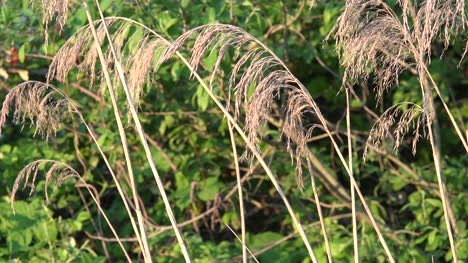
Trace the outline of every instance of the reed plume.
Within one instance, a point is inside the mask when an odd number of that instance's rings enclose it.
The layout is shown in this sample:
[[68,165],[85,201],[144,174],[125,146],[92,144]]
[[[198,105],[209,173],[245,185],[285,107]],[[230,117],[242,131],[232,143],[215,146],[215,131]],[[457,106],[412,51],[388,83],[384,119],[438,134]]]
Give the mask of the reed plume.
[[365,158],[367,155],[369,146],[380,147],[385,139],[389,137],[394,137],[394,143],[393,148],[396,152],[404,139],[405,135],[409,133],[411,128],[413,130],[412,135],[413,137],[411,141],[413,155],[416,154],[416,145],[421,136],[422,138],[421,129],[425,135],[426,133],[424,129],[425,114],[422,108],[416,104],[408,102],[404,103],[399,103],[388,108],[379,118],[375,123],[372,128],[369,135],[364,153]]
[[[121,61],[128,78],[128,84],[135,103],[139,103],[144,85],[151,80],[150,75],[156,71],[155,61],[157,61],[158,57],[167,46],[165,42],[158,38],[153,37],[148,34],[143,35],[135,44],[134,48],[129,48],[129,38],[136,37],[137,32],[130,35],[131,24],[127,23],[117,22],[113,19],[106,19],[106,25],[112,32],[113,39],[115,40],[114,46]],[[47,77],[48,83],[54,79],[61,82],[65,82],[70,71],[76,68],[87,76],[91,86],[97,81],[100,85],[100,93],[104,94],[106,90],[105,78],[102,71],[97,70],[99,62],[98,55],[98,48],[95,44],[94,38],[88,25],[83,27],[67,40],[57,53],[49,67],[49,71]],[[106,36],[104,24],[100,21],[96,21],[96,34],[101,44]],[[114,72],[116,71],[112,54],[111,49],[106,49],[104,56],[108,67]],[[118,87],[120,86],[117,74],[113,77],[113,83]],[[127,54],[126,49],[130,50]],[[98,76],[96,72],[100,72]]]
[[[313,129],[323,125],[316,123],[310,124],[311,120],[316,114],[316,105],[306,88],[292,74],[278,57],[274,56],[272,52],[257,39],[240,28],[232,25],[220,24],[213,24],[198,27],[188,31],[175,40],[159,59],[158,64],[165,62],[184,46],[190,40],[194,38],[191,50],[190,66],[195,70],[199,69],[204,57],[216,53],[216,59],[208,81],[212,89],[214,80],[221,69],[221,63],[230,49],[234,50],[234,62],[229,73],[228,92],[229,96],[234,95],[234,114],[237,119],[245,118],[245,125],[244,129],[250,142],[254,144],[261,139],[262,129],[271,115],[273,106],[284,96],[287,105],[282,112],[285,123],[282,127],[282,135],[287,141],[287,149],[291,156],[296,162],[298,182],[302,188],[302,159],[308,152],[307,142],[312,135]],[[252,161],[253,156],[248,149],[243,156]],[[227,104],[231,103],[231,97],[228,97]],[[241,111],[245,111],[245,116],[241,116]],[[250,95],[252,87],[256,88]]]
[[[62,31],[66,23],[67,19],[67,15],[69,11],[69,6],[70,0],[41,0],[40,7],[42,15],[42,22],[44,25],[45,44],[47,48],[48,42],[48,33],[49,25],[52,21],[54,17],[56,17],[56,21],[59,27],[59,31]],[[30,0],[30,3],[34,4],[37,0]]]
[[[30,184],[31,189],[29,194],[31,195],[35,189],[35,183],[38,175],[41,170],[46,171],[45,180],[46,180],[45,185],[46,190],[45,193],[46,198],[48,201],[48,194],[47,189],[50,183],[54,182],[56,188],[61,185],[68,179],[73,178],[82,183],[88,191],[99,211],[101,213],[112,232],[124,254],[127,262],[131,263],[132,262],[115,229],[101,206],[97,196],[93,192],[78,172],[73,168],[67,164],[54,160],[41,159],[32,162],[23,168],[18,175],[15,181],[11,195],[11,206],[14,212],[14,202],[21,183],[23,183],[23,189]],[[31,183],[29,181],[31,177]]]
[[[22,182],[23,184],[23,191],[29,184],[31,189],[29,195],[30,195],[35,191],[35,187],[37,176],[40,170],[46,170],[45,179],[45,188],[46,190],[51,182],[55,182],[55,186],[57,187],[61,185],[68,179],[73,178],[77,178],[80,176],[78,172],[70,166],[63,163],[57,161],[51,160],[40,159],[30,163],[23,168],[18,175],[14,183],[11,195],[11,205],[14,210],[14,202],[19,188]],[[49,201],[47,190],[45,192],[46,200]],[[31,183],[29,181],[31,177]]]
[[338,53],[345,70],[343,78],[352,80],[367,81],[371,73],[375,74],[374,81],[376,85],[376,97],[380,101],[384,91],[393,85],[398,84],[399,74],[408,69],[417,74],[424,71],[430,62],[432,45],[438,36],[442,36],[446,49],[450,41],[452,35],[465,30],[466,26],[465,1],[459,0],[438,1],[434,0],[423,1],[415,5],[410,0],[399,0],[398,2],[402,10],[401,15],[396,14],[394,10],[385,2],[378,0],[348,0],[343,12],[338,19],[334,29]]
[[59,91],[41,82],[31,81],[18,85],[10,91],[4,100],[0,114],[0,135],[6,123],[7,118],[10,112],[13,112],[13,122],[24,126],[28,120],[30,123],[30,127],[35,127],[34,135],[38,134],[42,136],[47,140],[56,134],[57,130],[65,116],[72,111],[68,104],[69,102]]

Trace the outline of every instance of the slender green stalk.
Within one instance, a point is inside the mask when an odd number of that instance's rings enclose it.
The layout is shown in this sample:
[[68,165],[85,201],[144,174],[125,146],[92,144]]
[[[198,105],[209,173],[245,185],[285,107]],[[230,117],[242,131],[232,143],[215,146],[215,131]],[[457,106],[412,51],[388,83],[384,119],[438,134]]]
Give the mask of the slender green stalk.
[[150,166],[152,172],[154,176],[159,191],[163,200],[167,214],[169,218],[185,260],[187,263],[191,262],[190,257],[184,242],[181,234],[177,226],[177,223],[174,216],[161,179],[156,168],[153,157],[151,152],[142,126],[138,117],[138,114],[129,88],[127,84],[126,78],[121,64],[117,56],[113,41],[108,30],[103,14],[98,1],[96,0],[95,2],[102,20],[103,22],[104,28],[114,60],[116,68],[126,95],[127,100],[129,105],[132,118],[135,124],[146,154],[147,160]]
[[[358,239],[357,226],[356,206],[355,191],[351,185],[350,189],[351,195],[352,218],[353,234],[354,261],[356,263],[360,262],[359,261]],[[346,117],[347,127],[348,149],[348,157],[349,163],[348,165],[350,169],[351,175],[353,174],[352,163],[353,163],[352,154],[352,138],[351,134],[350,113],[350,101],[349,90],[347,87],[345,91],[346,93]]]
[[445,189],[441,168],[440,161],[440,139],[437,131],[435,132],[438,128],[437,119],[437,115],[432,95],[432,91],[427,80],[422,73],[421,86],[423,97],[427,103],[427,107],[429,111],[426,115],[426,125],[427,125],[434,163],[439,189],[444,215],[444,219],[448,236],[454,263],[458,262],[455,244],[453,236],[452,229],[450,222],[448,209],[449,203]]
[[126,137],[124,129],[122,123],[115,96],[115,93],[107,66],[99,41],[94,25],[94,22],[89,11],[86,1],[83,2],[86,13],[91,31],[95,40],[95,44],[98,51],[99,58],[102,65],[102,68],[110,95],[112,103],[122,145],[124,152],[127,167],[130,179],[133,196],[135,203],[135,208],[137,216],[140,232],[138,236],[139,242],[143,252],[144,258],[146,263],[152,262],[147,240],[146,233],[138,200],[132,167],[131,166],[131,160],[128,151],[128,146]]
[[324,238],[324,241],[326,249],[328,261],[329,263],[333,263],[333,260],[330,246],[329,242],[326,228],[323,216],[320,202],[318,192],[316,187],[315,178],[310,160],[306,158],[308,170],[310,175],[313,192],[319,218],[320,224]]
[[468,151],[468,144],[467,142],[468,138],[465,138],[462,133],[450,110],[443,97],[438,86],[429,72],[426,66],[424,69],[436,92],[444,108],[447,113],[452,124],[455,129],[457,134],[461,141],[466,151],[467,153]]
[[242,249],[242,253],[243,263],[247,263],[247,253],[246,238],[245,219],[244,210],[245,212],[243,198],[242,185],[239,164],[236,146],[235,142],[235,138],[232,130],[232,126],[230,122],[228,122],[228,127],[230,135],[231,143],[232,147],[235,166],[236,173],[237,187],[238,192],[239,204],[241,224],[241,235]]

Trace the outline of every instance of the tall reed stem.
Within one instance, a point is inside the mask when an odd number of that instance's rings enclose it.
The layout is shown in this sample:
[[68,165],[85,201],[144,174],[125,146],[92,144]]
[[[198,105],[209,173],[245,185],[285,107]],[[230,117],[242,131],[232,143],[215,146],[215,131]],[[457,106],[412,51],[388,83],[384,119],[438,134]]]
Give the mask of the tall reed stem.
[[238,158],[234,135],[231,123],[229,122],[228,121],[228,126],[231,142],[232,147],[235,166],[236,173],[237,187],[238,192],[239,204],[241,224],[241,235],[242,249],[242,253],[243,263],[247,263],[247,255],[246,236],[245,221],[245,217],[244,213],[245,213],[243,198],[242,185],[240,171]]
[[464,147],[467,153],[468,153],[468,144],[467,142],[468,138],[465,138],[453,116],[440,91],[440,90],[437,85],[432,76],[429,72],[426,66],[424,69],[436,92],[444,108],[448,115],[453,127],[455,128],[456,132]]
[[324,238],[324,240],[328,261],[329,263],[333,263],[333,259],[329,242],[326,227],[323,216],[320,202],[318,192],[316,187],[315,178],[310,160],[306,158],[307,165],[309,172],[310,175],[314,198],[316,204],[317,210],[319,217],[320,224]]
[[[351,185],[350,189],[351,195],[352,218],[353,238],[354,258],[354,262],[357,263],[359,262],[358,235],[357,230],[356,202],[355,195],[355,190]],[[345,88],[346,98],[346,116],[347,128],[348,150],[348,157],[349,163],[348,165],[352,176],[353,175],[353,171],[352,145],[351,128],[350,117],[350,103],[349,88]]]
[[106,34],[117,71],[127,98],[132,118],[135,124],[146,154],[147,160],[149,164],[165,206],[166,212],[169,218],[177,239],[185,260],[187,263],[191,262],[191,260],[187,249],[177,225],[176,221],[161,179],[159,175],[151,152],[142,126],[140,122],[134,102],[124,74],[122,66],[117,56],[113,41],[108,29],[98,0],[96,0],[96,5],[103,23],[103,26]]
[[426,113],[426,120],[432,152],[438,183],[442,204],[444,215],[444,219],[448,236],[454,263],[458,262],[455,244],[452,232],[452,228],[450,222],[448,208],[450,204],[446,194],[445,187],[442,174],[440,162],[440,140],[438,130],[438,122],[431,88],[424,75],[426,74],[421,74],[420,78],[423,97],[430,113]]
[[93,36],[95,41],[95,44],[102,67],[108,89],[111,99],[115,117],[118,127],[120,137],[126,161],[127,168],[129,175],[130,181],[139,227],[140,234],[138,239],[143,252],[144,258],[146,263],[150,263],[152,262],[147,239],[146,232],[143,221],[143,217],[140,208],[134,180],[132,165],[128,149],[127,139],[125,133],[118,108],[114,90],[113,86],[107,66],[99,41],[94,25],[94,22],[89,11],[86,1],[83,2],[86,13],[89,25]]

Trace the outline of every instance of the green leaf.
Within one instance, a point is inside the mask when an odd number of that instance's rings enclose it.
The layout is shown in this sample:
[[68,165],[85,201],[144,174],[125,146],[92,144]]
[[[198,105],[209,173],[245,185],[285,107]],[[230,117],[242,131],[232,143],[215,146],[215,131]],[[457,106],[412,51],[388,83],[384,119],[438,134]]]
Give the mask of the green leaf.
[[200,184],[200,193],[199,191],[198,196],[201,200],[205,201],[209,201],[214,200],[214,199],[218,193],[223,187],[224,185],[218,181],[218,179],[214,177],[210,177],[204,181]]
[[103,11],[107,10],[107,7],[108,9],[111,4],[112,4],[113,0],[101,0],[100,2],[100,6]]
[[22,45],[19,50],[18,53],[19,61],[22,63],[24,63],[25,57],[25,45]]
[[87,220],[91,218],[90,214],[88,213],[90,212],[84,211],[83,211],[79,213],[76,219],[77,221],[82,222]]
[[283,238],[283,236],[275,232],[273,232],[267,231],[269,232],[264,232],[256,235],[252,238],[251,247],[251,248],[258,249],[259,249],[265,246]]
[[180,3],[182,8],[187,8],[190,2],[190,0],[181,0],[181,2]]
[[9,233],[7,237],[7,245],[10,252],[10,253],[14,253],[21,250],[25,250],[29,248],[28,247],[32,240],[32,232],[29,230],[25,230],[23,231],[14,231]]
[[198,107],[199,105],[200,110],[205,111],[208,107],[210,99],[210,97],[209,95],[204,89],[201,85],[199,85],[197,91],[196,95],[197,101]]
[[239,216],[238,212],[228,212],[224,214],[222,218],[223,223],[224,223],[230,226],[231,227],[236,228],[236,229],[240,227],[240,223]]
[[407,185],[408,185],[408,182],[401,177],[399,176],[393,176],[390,178],[390,182],[392,185],[393,190],[398,191],[400,190]]
[[55,221],[51,219],[52,220],[43,221],[37,224],[37,225],[34,230],[34,235],[37,239],[37,240],[45,242],[55,241],[57,238],[57,227]]

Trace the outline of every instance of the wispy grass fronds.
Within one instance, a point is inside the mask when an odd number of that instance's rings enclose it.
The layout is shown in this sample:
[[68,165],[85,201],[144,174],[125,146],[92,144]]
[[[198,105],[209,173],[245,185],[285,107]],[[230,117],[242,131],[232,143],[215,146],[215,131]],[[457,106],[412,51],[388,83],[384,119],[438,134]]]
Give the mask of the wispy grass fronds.
[[[60,186],[68,179],[73,178],[81,182],[84,186],[88,185],[83,179],[77,171],[67,164],[55,160],[39,159],[25,166],[18,175],[15,181],[11,195],[11,205],[14,212],[14,201],[21,183],[23,183],[23,190],[26,186],[31,185],[30,195],[34,192],[36,180],[38,175],[41,170],[46,171],[45,177],[46,181],[45,184],[46,192],[45,190],[46,199],[48,200],[47,188],[51,182],[54,182],[56,187]],[[125,256],[126,260],[130,263],[132,262],[115,229],[102,208],[98,199],[90,188],[91,187],[86,187],[89,193],[101,214],[102,214],[108,225],[115,237]]]
[[391,10],[383,8],[379,1],[356,0],[346,2],[346,6],[335,27],[336,33],[335,35],[341,63],[345,69],[343,76],[345,80],[352,79],[366,82],[372,72],[377,76],[374,80],[376,86],[376,97],[380,101],[385,90],[392,85],[397,84],[400,73],[414,64],[411,60],[410,45],[407,38],[406,32],[395,15]]
[[[43,24],[46,25],[46,31],[48,26],[48,24],[53,21],[53,17],[56,17],[56,20],[59,26],[60,30],[62,30],[67,20],[67,16],[69,9],[68,5],[70,1],[68,0],[41,0],[41,10],[43,17]],[[31,0],[30,2],[34,4],[35,0]]]
[[[210,88],[212,88],[213,81],[221,69],[222,62],[229,50],[234,50],[233,64],[229,77],[229,94],[234,93],[235,109],[234,115],[240,119],[241,110],[245,110],[245,129],[249,141],[255,144],[262,137],[260,132],[271,114],[273,106],[278,103],[279,99],[283,96],[286,102],[286,106],[283,112],[285,123],[282,128],[282,133],[288,142],[288,150],[292,157],[295,156],[299,184],[302,188],[302,159],[308,152],[307,142],[312,135],[313,128],[322,127],[319,123],[307,124],[303,121],[315,115],[314,107],[315,103],[305,87],[286,69],[282,61],[257,39],[240,28],[232,25],[220,24],[213,24],[198,27],[188,31],[175,40],[159,59],[159,64],[169,59],[188,42],[193,39],[193,44],[190,48],[191,52],[190,65],[195,70],[199,69],[204,57],[216,53],[216,60],[210,74]],[[247,150],[244,156],[252,161],[253,155]],[[231,103],[229,98],[227,104]]]
[[30,122],[30,126],[35,128],[34,135],[38,134],[44,137],[48,140],[51,136],[55,136],[57,130],[66,114],[70,112],[68,105],[69,101],[65,98],[56,90],[41,82],[31,81],[20,84],[12,89],[5,98],[0,115],[0,135],[6,123],[7,118],[10,112],[13,112],[13,121],[17,124],[25,125],[28,120]]
[[[132,24],[121,21],[117,22],[113,19],[106,19],[106,25],[109,29],[114,40],[113,44],[117,54],[128,77],[128,83],[134,102],[138,105],[144,84],[151,80],[150,75],[156,71],[155,62],[167,46],[166,42],[147,34],[140,36],[138,41],[131,43],[130,39],[136,36],[137,33],[130,34]],[[103,94],[106,90],[105,78],[102,71],[98,70],[99,61],[98,52],[98,48],[95,44],[95,40],[88,25],[80,29],[70,38],[65,43],[59,50],[51,63],[47,78],[49,82],[55,79],[61,82],[65,82],[70,71],[74,69],[77,69],[86,74],[92,86],[97,80],[101,85],[100,93]],[[100,21],[94,23],[96,26],[96,32],[97,38],[101,44],[107,66],[112,71],[116,71],[113,56],[111,50],[106,45],[104,40],[106,36],[105,25]],[[119,79],[116,73],[113,79],[113,83],[119,84]]]
[[413,29],[412,35],[418,38],[413,40],[418,44],[417,47],[421,49],[420,52],[424,53],[429,61],[430,60],[431,46],[434,40],[439,36],[444,40],[445,48],[447,48],[450,42],[452,35],[466,29],[467,16],[465,8],[466,1],[462,0],[445,0],[447,1],[429,0],[414,4],[409,0],[398,0],[403,12],[402,17],[403,23],[406,29]]
[[[45,179],[45,192],[46,200],[49,201],[47,189],[51,182],[55,182],[55,186],[58,187],[64,183],[67,179],[74,178],[78,178],[79,174],[76,170],[67,165],[57,161],[40,159],[42,160],[37,160],[27,165],[21,170],[16,179],[14,183],[11,195],[11,205],[14,210],[14,204],[15,198],[21,183],[23,183],[23,191],[29,184],[31,189],[29,195],[31,195],[35,190],[37,176],[40,170],[46,170]],[[31,183],[29,181],[31,177]]]
[[423,71],[430,62],[432,44],[438,36],[442,37],[446,48],[450,41],[452,34],[458,33],[466,28],[465,0],[452,0],[444,1],[428,0],[414,4],[408,0],[399,0],[398,2],[402,10],[399,16],[385,1],[375,0],[348,0],[345,8],[338,20],[334,31],[342,65],[345,67],[344,78],[363,81],[367,81],[371,73],[375,74],[377,97],[380,101],[383,92],[392,85],[397,84],[399,75],[405,70],[409,69]]
[[158,38],[155,39],[148,36],[138,43],[134,50],[127,60],[125,67],[128,69],[128,85],[130,89],[132,97],[135,102],[139,102],[142,94],[143,88],[145,83],[150,82],[154,78],[151,78],[150,74],[155,72],[156,68],[154,66],[155,58],[155,54],[160,54],[167,46],[164,41]]
[[[412,129],[412,153],[416,154],[416,145],[419,139],[425,134],[424,130],[426,117],[422,107],[416,104],[409,102],[405,102],[403,103],[399,103],[387,109],[379,118],[375,123],[372,128],[369,135],[364,153],[364,157],[366,157],[368,152],[368,148],[370,145],[378,149],[386,138],[394,138],[394,143],[393,148],[396,152],[406,135]],[[423,134],[420,133],[423,129]]]
[[[98,55],[97,50],[94,44],[94,40],[88,25],[78,30],[78,31],[64,43],[57,53],[49,67],[47,78],[48,82],[54,79],[56,79],[61,82],[65,82],[68,74],[71,70],[77,68],[84,73],[86,73],[90,79],[92,84],[96,78],[95,71],[96,73],[96,64]],[[100,41],[104,40],[105,34],[102,23],[100,24],[97,31]],[[111,20],[107,21],[107,23],[112,24]]]
[[[47,30],[48,32],[49,25],[52,21],[55,16],[56,20],[59,27],[59,31],[62,31],[65,24],[66,24],[68,11],[69,11],[69,4],[70,0],[41,0],[40,8],[43,16],[42,21],[45,27],[44,31],[45,35],[45,42],[47,47],[48,41],[48,35]],[[36,0],[30,0],[33,5]]]

